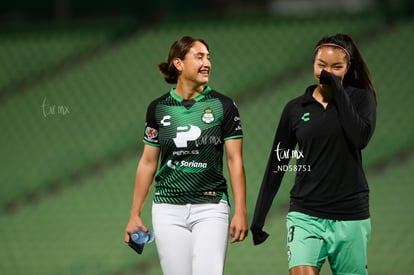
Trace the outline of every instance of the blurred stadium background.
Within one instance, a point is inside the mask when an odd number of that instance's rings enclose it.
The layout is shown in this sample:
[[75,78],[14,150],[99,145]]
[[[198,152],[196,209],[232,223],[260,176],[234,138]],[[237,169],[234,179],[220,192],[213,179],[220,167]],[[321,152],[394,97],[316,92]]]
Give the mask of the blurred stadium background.
[[[346,32],[354,37],[371,69],[378,93],[378,115],[377,128],[371,143],[364,152],[364,163],[371,188],[372,234],[369,250],[369,274],[386,275],[414,274],[412,197],[414,193],[412,178],[414,169],[413,142],[414,33],[413,2],[409,0],[356,0],[350,1],[314,0],[148,1],[19,0],[2,2],[0,10],[0,166],[0,274],[134,274],[157,275],[161,273],[154,244],[147,245],[143,255],[138,256],[123,243],[123,236],[130,209],[136,165],[143,146],[141,141],[146,108],[149,101],[170,89],[156,70],[156,64],[165,60],[171,43],[185,34],[203,38],[210,44],[213,66],[210,86],[236,99],[239,106],[245,132],[244,153],[248,184],[248,209],[251,217],[264,168],[282,108],[288,100],[303,93],[306,86],[313,83],[311,59],[313,45],[323,35]],[[293,174],[286,174],[281,190],[276,198],[265,228],[272,236],[261,246],[254,247],[250,235],[244,243],[229,245],[225,275],[256,275],[287,274],[284,221]],[[150,202],[144,210],[144,220],[150,225]],[[331,274],[326,264],[321,274]]]

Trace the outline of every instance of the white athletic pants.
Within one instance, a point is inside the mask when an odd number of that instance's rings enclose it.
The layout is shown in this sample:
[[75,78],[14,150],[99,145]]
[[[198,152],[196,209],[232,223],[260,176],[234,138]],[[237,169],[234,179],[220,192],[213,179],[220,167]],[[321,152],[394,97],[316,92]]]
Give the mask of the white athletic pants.
[[179,205],[160,203],[153,203],[152,210],[152,219],[156,245],[162,269],[164,275],[222,275],[223,271],[228,238],[229,216],[230,209],[227,201],[222,201],[217,204],[193,204]]

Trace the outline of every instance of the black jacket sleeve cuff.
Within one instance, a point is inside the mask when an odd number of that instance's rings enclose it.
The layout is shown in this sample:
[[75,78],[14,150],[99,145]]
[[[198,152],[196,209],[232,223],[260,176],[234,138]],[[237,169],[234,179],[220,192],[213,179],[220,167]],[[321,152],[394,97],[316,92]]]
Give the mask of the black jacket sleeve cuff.
[[325,84],[329,85],[335,90],[337,90],[341,88],[342,86],[340,78],[322,69],[319,80],[320,84]]
[[268,238],[269,234],[264,231],[261,229],[255,229],[251,228],[253,240],[254,245],[258,245],[262,243]]

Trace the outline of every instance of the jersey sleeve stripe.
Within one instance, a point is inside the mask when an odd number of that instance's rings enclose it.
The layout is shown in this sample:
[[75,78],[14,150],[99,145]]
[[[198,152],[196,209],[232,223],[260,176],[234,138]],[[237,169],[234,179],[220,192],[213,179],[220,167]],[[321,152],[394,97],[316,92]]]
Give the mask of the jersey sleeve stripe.
[[224,138],[224,140],[237,139],[243,138],[243,135],[234,135],[236,136],[231,136]]

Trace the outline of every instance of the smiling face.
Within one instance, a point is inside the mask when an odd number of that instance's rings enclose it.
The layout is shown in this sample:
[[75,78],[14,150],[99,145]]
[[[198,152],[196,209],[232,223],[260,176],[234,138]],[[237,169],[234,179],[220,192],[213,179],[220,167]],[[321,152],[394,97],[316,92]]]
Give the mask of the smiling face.
[[192,46],[188,52],[183,59],[176,58],[174,61],[174,64],[179,74],[178,80],[184,82],[192,82],[194,86],[199,86],[204,85],[208,82],[211,69],[210,54],[207,48],[202,42],[196,41]]
[[326,88],[325,85],[321,85],[319,82],[319,78],[322,70],[324,70],[338,77],[342,80],[344,79],[345,75],[348,70],[349,66],[349,62],[346,54],[341,48],[330,46],[323,46],[318,49],[315,55],[314,64],[314,76],[317,82],[319,87]]

